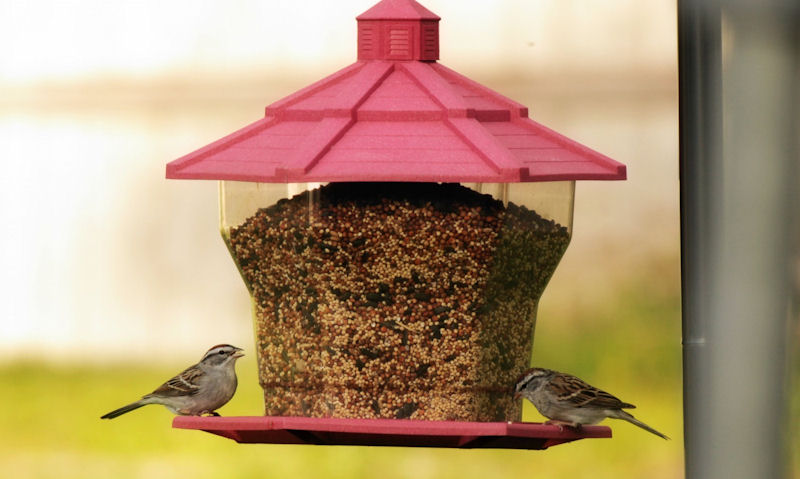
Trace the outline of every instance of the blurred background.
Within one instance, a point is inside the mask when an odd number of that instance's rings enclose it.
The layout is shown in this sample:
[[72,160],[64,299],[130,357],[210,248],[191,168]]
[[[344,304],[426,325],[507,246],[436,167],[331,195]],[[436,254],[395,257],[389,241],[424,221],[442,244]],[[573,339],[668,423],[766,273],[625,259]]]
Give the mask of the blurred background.
[[[585,440],[544,451],[456,451],[424,449],[241,445],[199,432],[170,429],[171,415],[162,407],[148,407],[109,423],[98,419],[101,414],[136,399],[199,358],[209,346],[225,341],[245,348],[249,354],[239,362],[240,392],[220,413],[224,415],[262,415],[248,294],[218,233],[216,182],[165,180],[165,164],[262,117],[265,106],[355,61],[356,17],[376,0],[191,0],[5,0],[0,6],[0,141],[4,174],[0,175],[0,283],[0,467],[18,478],[169,477],[455,477],[682,477],[682,460],[676,0],[427,0],[421,3],[442,17],[440,62],[529,107],[532,118],[629,166],[627,182],[578,182],[572,243],[543,297],[536,331],[533,363],[570,372],[639,406],[637,416],[673,438],[666,443],[625,423],[613,422],[614,439]],[[528,404],[524,420],[542,419]],[[792,411],[800,410],[796,393]]]

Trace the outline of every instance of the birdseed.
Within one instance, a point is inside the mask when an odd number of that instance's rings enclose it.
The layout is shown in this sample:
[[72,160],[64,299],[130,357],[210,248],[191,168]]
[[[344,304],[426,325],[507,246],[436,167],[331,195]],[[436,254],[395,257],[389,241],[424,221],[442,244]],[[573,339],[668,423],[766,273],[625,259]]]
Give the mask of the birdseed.
[[509,387],[529,365],[538,300],[570,240],[567,228],[513,203],[504,203],[456,184],[408,183],[333,183],[262,209],[229,232],[228,245],[254,299],[260,385],[264,388],[265,415],[355,418],[399,418],[471,421],[513,421],[521,418],[520,403],[513,400]]

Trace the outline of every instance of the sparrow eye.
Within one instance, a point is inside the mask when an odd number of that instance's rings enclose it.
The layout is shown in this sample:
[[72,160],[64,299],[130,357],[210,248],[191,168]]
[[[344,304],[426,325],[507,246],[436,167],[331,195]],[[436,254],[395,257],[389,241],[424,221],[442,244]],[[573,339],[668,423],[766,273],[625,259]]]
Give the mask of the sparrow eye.
[[220,350],[218,354],[223,355],[226,353],[222,350]]

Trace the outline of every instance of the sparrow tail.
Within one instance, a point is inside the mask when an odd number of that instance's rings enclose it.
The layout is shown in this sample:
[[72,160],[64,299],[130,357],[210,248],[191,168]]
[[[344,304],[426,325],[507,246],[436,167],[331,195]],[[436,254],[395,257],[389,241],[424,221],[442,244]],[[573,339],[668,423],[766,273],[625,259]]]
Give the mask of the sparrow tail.
[[614,417],[625,420],[645,430],[668,441],[669,437],[658,431],[652,428],[646,424],[640,421],[630,414],[624,411],[619,410],[617,415],[612,417]]
[[121,415],[139,408],[149,403],[138,401],[112,411],[102,416],[101,419],[112,419],[117,417]]

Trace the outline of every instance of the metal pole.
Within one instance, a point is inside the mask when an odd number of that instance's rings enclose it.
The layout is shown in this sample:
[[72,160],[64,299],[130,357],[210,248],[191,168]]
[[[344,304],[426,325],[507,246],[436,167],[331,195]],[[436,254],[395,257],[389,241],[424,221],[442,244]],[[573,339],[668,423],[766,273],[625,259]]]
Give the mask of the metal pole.
[[[774,478],[786,476],[787,399],[785,387],[786,345],[785,337],[791,291],[792,239],[798,210],[797,100],[800,14],[797,2],[728,0],[693,2],[679,1],[679,46],[680,86],[684,343],[684,385],[686,472],[689,479]],[[692,45],[695,41],[707,42],[707,47]]]
[[717,2],[704,4],[693,0],[678,0],[678,9],[680,153],[682,313],[684,381],[684,437],[686,478],[703,478],[703,459],[709,456],[711,445],[708,428],[704,422],[704,414],[710,407],[705,389],[709,377],[707,325],[709,317],[707,299],[709,295],[709,260],[714,243],[719,242],[713,237],[716,232],[712,227],[712,218],[718,217],[719,205],[720,175],[715,174],[722,170],[721,35],[721,17]]

